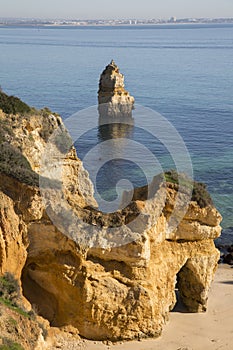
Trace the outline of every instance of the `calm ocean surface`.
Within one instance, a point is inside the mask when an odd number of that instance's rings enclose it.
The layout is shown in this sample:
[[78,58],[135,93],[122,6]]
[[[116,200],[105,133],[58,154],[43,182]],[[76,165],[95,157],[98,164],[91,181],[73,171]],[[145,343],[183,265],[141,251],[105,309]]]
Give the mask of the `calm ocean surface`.
[[[224,217],[223,224],[225,235],[233,235],[233,25],[171,25],[169,26],[139,27],[119,27],[51,28],[18,27],[8,28],[0,27],[0,84],[4,91],[20,97],[29,104],[39,108],[46,106],[59,113],[65,118],[80,110],[96,104],[99,75],[113,57],[126,77],[126,88],[135,98],[137,103],[158,111],[174,125],[183,138],[192,157],[195,179],[206,183],[216,205]],[[85,152],[85,145],[80,151],[80,158]],[[97,142],[92,132],[93,143]]]

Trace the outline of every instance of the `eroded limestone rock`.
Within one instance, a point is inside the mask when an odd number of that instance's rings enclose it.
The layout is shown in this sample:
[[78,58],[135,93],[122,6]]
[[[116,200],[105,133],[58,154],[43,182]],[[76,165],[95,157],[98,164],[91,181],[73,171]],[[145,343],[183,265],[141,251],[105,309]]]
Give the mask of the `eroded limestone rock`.
[[21,277],[21,272],[24,265],[26,261],[27,255],[26,249],[28,245],[27,236],[27,229],[26,225],[20,216],[19,216],[15,207],[16,203],[8,196],[0,190],[0,274],[2,275],[7,272],[9,272],[15,276],[19,280]]
[[125,90],[124,80],[124,76],[119,71],[119,69],[115,62],[112,60],[109,65],[107,65],[105,69],[102,73],[100,77],[98,96],[99,109],[101,118],[105,116],[112,117],[126,117],[131,116],[134,103],[134,97],[130,96],[129,92]]
[[[220,235],[220,226],[221,216],[212,205],[201,207],[195,200],[191,201],[187,212],[177,228],[172,232],[167,233],[167,223],[174,206],[177,190],[174,186],[159,184],[157,192],[148,200],[144,194],[145,188],[136,190],[130,205],[113,214],[105,214],[90,206],[92,193],[91,184],[85,199],[80,188],[85,185],[76,181],[77,175],[83,168],[73,149],[64,159],[63,170],[64,194],[67,204],[80,219],[79,224],[72,227],[74,236],[64,234],[49,218],[45,209],[46,204],[41,199],[38,183],[38,161],[45,149],[46,139],[43,133],[49,129],[52,133],[61,121],[51,119],[51,123],[38,116],[38,120],[17,116],[13,118],[2,114],[0,118],[7,118],[8,126],[15,124],[11,134],[4,133],[6,138],[1,144],[2,150],[9,150],[10,154],[15,156],[17,169],[9,169],[6,162],[2,165],[0,188],[1,192],[0,249],[1,262],[0,267],[1,274],[8,270],[21,278],[25,297],[35,306],[40,315],[48,319],[53,326],[62,326],[71,325],[77,328],[81,336],[91,339],[111,340],[128,339],[160,335],[169,313],[176,303],[175,289],[177,287],[183,300],[189,311],[194,312],[206,311],[208,292],[220,255],[214,244],[213,239]],[[111,95],[115,90],[124,94],[117,97],[126,99],[132,106],[133,100],[124,92],[122,77],[112,62],[107,71],[107,78],[102,80],[101,86],[106,88],[105,95],[98,96],[111,102],[116,98]],[[102,235],[108,235],[112,227],[119,229],[126,224],[127,234],[135,234],[136,238],[122,245],[118,242],[105,248],[101,244]],[[84,223],[99,228],[99,236],[90,236],[90,245],[83,245],[75,238],[84,235]],[[55,213],[61,224],[64,220],[64,211],[62,206],[57,208]],[[25,264],[26,254],[27,241],[28,239],[27,260]],[[85,174],[85,184],[90,185]],[[45,122],[46,130],[42,129]]]

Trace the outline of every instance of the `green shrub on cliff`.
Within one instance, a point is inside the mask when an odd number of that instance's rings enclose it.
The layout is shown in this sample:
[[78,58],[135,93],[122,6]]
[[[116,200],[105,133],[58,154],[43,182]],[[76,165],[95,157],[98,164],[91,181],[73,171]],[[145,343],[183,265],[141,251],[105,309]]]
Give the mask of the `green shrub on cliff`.
[[200,183],[195,181],[194,184],[192,198],[192,200],[194,200],[198,203],[201,208],[203,208],[209,205],[213,205],[213,202],[211,197],[208,191],[207,192],[207,187],[204,183]]
[[33,186],[39,186],[39,175],[34,172],[31,168],[30,164],[26,158],[23,155],[20,150],[10,144],[6,142],[0,142],[0,171],[26,184]]
[[213,202],[205,184],[189,179],[186,175],[182,174],[181,173],[178,177],[178,173],[174,170],[170,170],[165,173],[165,177],[166,181],[175,184],[180,184],[185,187],[193,187],[192,194],[192,200],[197,202],[201,208],[207,207],[209,205],[213,206]]
[[5,273],[5,275],[1,277],[0,278],[0,296],[2,299],[9,300],[11,303],[16,304],[17,299],[19,298],[20,290],[19,284],[12,274],[8,273]]
[[2,338],[2,343],[4,344],[0,345],[0,350],[24,350],[24,348],[19,344],[7,338]]
[[3,112],[7,114],[19,114],[30,113],[32,110],[29,106],[18,98],[14,96],[9,96],[3,92],[1,90],[0,92],[0,110],[1,108]]

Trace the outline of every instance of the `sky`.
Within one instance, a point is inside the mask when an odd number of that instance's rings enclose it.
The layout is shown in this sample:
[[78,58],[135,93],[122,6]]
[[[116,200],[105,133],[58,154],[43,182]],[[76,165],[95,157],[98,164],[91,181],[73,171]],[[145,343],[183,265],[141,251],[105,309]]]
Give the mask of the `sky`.
[[0,0],[0,17],[50,18],[79,19],[101,19],[134,18],[148,19],[151,18],[169,18],[173,16],[178,18],[191,17],[233,17],[233,0],[139,0],[52,0]]

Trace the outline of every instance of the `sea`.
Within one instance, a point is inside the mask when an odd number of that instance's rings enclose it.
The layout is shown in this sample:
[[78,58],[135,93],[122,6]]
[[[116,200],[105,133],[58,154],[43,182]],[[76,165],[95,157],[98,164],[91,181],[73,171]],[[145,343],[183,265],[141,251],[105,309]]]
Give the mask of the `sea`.
[[[195,180],[205,182],[216,206],[223,217],[223,238],[233,244],[233,34],[233,24],[170,24],[172,25],[95,27],[16,27],[0,27],[0,86],[8,94],[18,96],[28,104],[37,108],[49,107],[53,111],[59,113],[65,120],[75,113],[97,104],[97,94],[100,73],[113,58],[125,76],[125,87],[135,99],[137,104],[153,110],[163,116],[178,132],[184,141],[191,157]],[[103,167],[98,186],[111,197],[115,181],[114,174],[122,165],[122,160],[117,159],[116,164],[109,164],[110,168]],[[100,142],[97,129],[93,128],[86,136],[87,148],[84,135],[77,144],[78,155],[83,159],[86,150]],[[136,133],[138,142],[149,148],[149,142],[145,133]],[[138,177],[138,184],[144,184],[140,174],[133,170]],[[111,174],[112,182],[103,177],[107,171]],[[131,165],[126,161],[127,173],[130,173]]]

